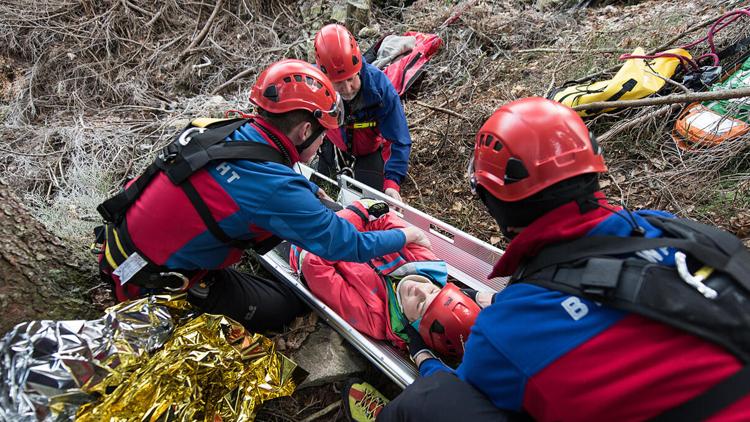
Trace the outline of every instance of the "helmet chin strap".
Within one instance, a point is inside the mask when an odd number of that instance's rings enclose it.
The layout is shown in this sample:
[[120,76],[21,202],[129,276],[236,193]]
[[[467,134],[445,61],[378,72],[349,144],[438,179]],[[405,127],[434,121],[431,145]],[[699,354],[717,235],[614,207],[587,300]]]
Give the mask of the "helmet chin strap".
[[311,146],[325,130],[324,126],[320,126],[317,130],[312,133],[303,143],[295,146],[295,148],[300,155],[302,152]]

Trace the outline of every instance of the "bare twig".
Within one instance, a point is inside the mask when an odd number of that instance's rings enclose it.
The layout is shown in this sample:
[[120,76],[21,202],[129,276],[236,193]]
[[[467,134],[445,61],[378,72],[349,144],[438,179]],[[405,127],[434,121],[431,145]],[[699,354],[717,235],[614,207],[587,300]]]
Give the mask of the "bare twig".
[[221,8],[223,0],[217,0],[216,4],[211,14],[205,24],[202,30],[198,35],[182,53],[178,57],[178,62],[183,60],[195,47],[201,43],[208,33],[214,20]]
[[476,0],[468,0],[462,4],[454,6],[453,12],[450,17],[443,22],[437,29],[442,29],[447,27],[452,24],[459,19],[462,14],[476,2]]
[[203,55],[202,62],[199,64],[192,65],[192,69],[194,70],[203,68],[212,65],[212,62],[209,57]]
[[133,9],[134,10],[149,17],[152,17],[153,15],[152,13],[127,0],[121,0],[121,3],[127,8]]
[[750,88],[735,89],[706,92],[700,92],[688,94],[672,95],[661,97],[653,97],[634,100],[608,101],[602,101],[579,105],[572,108],[577,111],[587,111],[600,110],[614,108],[639,107],[657,105],[706,101],[721,100],[746,97],[750,96]]
[[662,116],[680,108],[681,104],[673,104],[664,106],[652,112],[615,126],[597,138],[599,142],[604,142],[608,141],[624,131],[637,127],[651,120]]
[[220,85],[211,92],[212,96],[220,92],[225,88],[240,79],[246,76],[251,74],[256,71],[255,68],[249,68],[240,72],[225,82]]
[[148,27],[154,24],[159,17],[161,16],[165,9],[164,8],[160,8],[153,16],[145,25],[147,27]]
[[417,100],[413,102],[423,107],[427,108],[460,118],[468,122],[472,122],[471,119],[452,110],[437,106],[434,106]]
[[15,155],[29,157],[46,157],[52,155],[64,154],[64,151],[54,151],[47,153],[38,154],[21,152],[17,151],[14,151],[6,149],[0,147],[0,152],[3,152],[11,155]]
[[319,411],[314,413],[299,422],[311,422],[318,419],[339,408],[341,404],[341,401],[336,401],[323,409]]
[[[434,113],[434,110],[431,110],[420,118],[409,123],[409,128],[417,127],[417,126],[429,117]],[[442,107],[448,104],[447,100],[442,103],[439,107]]]
[[601,53],[626,53],[632,51],[627,49],[610,48],[594,49],[577,49],[569,48],[565,49],[557,48],[534,48],[531,49],[505,50],[509,53],[569,53],[578,54]]
[[684,85],[670,78],[661,75],[655,72],[645,71],[650,74],[652,74],[651,75],[663,80],[668,84],[676,87],[683,91],[686,94],[693,92]]

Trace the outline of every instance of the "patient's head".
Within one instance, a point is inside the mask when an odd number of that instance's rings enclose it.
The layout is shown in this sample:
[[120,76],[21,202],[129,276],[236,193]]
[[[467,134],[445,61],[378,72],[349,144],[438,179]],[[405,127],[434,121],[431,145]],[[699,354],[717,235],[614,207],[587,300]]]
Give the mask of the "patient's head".
[[406,277],[399,283],[397,293],[402,311],[410,323],[420,320],[431,303],[440,292],[441,288],[433,283],[426,277],[415,275],[411,275]]
[[464,344],[468,338],[471,328],[480,310],[479,306],[459,289],[456,285],[449,283],[442,288],[432,283],[428,278],[416,275],[408,275],[397,285],[397,299],[404,314],[410,323],[417,326],[419,333],[429,347],[445,357],[458,359],[462,357]]

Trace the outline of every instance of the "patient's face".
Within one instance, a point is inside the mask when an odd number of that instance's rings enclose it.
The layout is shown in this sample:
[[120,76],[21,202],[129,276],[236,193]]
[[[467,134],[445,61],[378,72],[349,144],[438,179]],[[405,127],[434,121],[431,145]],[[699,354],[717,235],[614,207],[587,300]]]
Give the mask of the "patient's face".
[[428,282],[419,282],[411,280],[406,280],[399,284],[399,290],[403,313],[410,322],[414,322],[423,316],[428,307],[441,290],[438,286]]

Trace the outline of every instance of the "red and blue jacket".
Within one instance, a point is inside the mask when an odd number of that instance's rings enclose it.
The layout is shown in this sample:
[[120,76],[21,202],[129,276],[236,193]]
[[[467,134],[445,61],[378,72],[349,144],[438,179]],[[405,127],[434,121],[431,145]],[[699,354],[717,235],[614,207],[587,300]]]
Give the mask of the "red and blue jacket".
[[[538,421],[635,421],[649,419],[694,397],[741,369],[741,362],[722,348],[688,333],[640,316],[601,305],[583,298],[525,283],[515,283],[496,295],[494,303],[480,312],[466,345],[463,361],[454,372],[460,378],[480,390],[499,408],[526,412]],[[513,240],[493,271],[492,277],[512,274],[525,256],[533,256],[546,245],[585,236],[602,235],[630,236],[631,226],[624,212],[618,215],[601,208],[581,214],[574,201],[546,214],[529,226]],[[715,421],[750,421],[750,395],[710,418]],[[672,248],[638,252],[639,258],[674,266]],[[659,237],[662,233],[640,216],[646,214],[672,215],[657,211],[640,211],[633,214],[640,226],[646,229],[646,237]],[[421,364],[420,372],[424,377],[439,371],[453,371],[434,358]]]
[[[360,232],[353,225],[324,206],[316,196],[317,186],[289,167],[278,163],[235,160],[212,163],[190,176],[190,180],[224,232],[234,239],[245,240],[262,240],[274,235],[292,242],[326,259],[362,262],[403,248],[406,236],[399,230]],[[136,248],[155,264],[172,269],[193,270],[208,270],[225,268],[239,261],[243,251],[229,246],[212,235],[182,189],[171,182],[165,174],[160,172],[153,179],[126,213],[125,221],[129,237]],[[277,136],[293,164],[299,161],[299,156],[292,143],[284,134],[260,118],[255,118],[254,122],[242,126],[228,137],[228,141],[265,143],[279,149],[259,128],[258,124]],[[115,283],[119,299],[122,293],[120,283]],[[139,293],[132,291],[128,296]]]
[[[444,261],[438,259],[430,248],[411,243],[399,251],[381,256],[364,263],[327,260],[293,245],[290,251],[290,265],[293,271],[303,275],[307,286],[313,294],[360,332],[368,335],[373,338],[388,340],[398,347],[405,348],[404,340],[399,336],[403,326],[401,320],[405,319],[400,308],[396,303],[396,295],[391,284],[396,280],[410,274],[422,275],[441,285],[445,285],[448,277],[447,267]],[[367,208],[355,201],[351,206],[357,210],[346,208],[336,213],[351,222],[360,232],[408,227],[407,223],[392,212],[370,221]]]
[[382,155],[384,162],[384,189],[391,188],[398,190],[407,172],[410,153],[412,144],[404,111],[400,99],[388,77],[379,69],[363,60],[363,64],[359,74],[361,81],[360,93],[362,106],[355,110],[347,110],[345,126],[327,131],[326,136],[338,148],[355,156],[367,155],[376,151],[382,147]]

